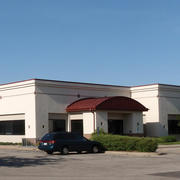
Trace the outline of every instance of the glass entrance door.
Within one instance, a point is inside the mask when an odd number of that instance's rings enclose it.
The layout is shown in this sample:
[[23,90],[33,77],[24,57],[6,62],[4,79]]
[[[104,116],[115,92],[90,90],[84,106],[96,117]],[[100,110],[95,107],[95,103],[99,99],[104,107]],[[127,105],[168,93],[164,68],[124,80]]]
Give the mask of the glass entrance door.
[[123,135],[123,120],[108,120],[108,132],[112,134],[119,134]]
[[71,120],[71,132],[72,132],[79,133],[77,134],[83,135],[83,120]]

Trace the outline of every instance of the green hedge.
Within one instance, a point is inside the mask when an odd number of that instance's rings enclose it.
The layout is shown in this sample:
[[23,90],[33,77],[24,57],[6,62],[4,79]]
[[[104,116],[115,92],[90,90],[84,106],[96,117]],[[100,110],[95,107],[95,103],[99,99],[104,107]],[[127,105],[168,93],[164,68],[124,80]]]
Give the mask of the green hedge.
[[131,151],[148,152],[155,152],[158,146],[157,141],[151,138],[134,137],[115,135],[108,134],[104,134],[96,135],[98,134],[93,134],[91,139],[99,142],[107,149],[105,150],[114,151]]
[[176,142],[177,140],[175,136],[162,136],[164,137],[154,138],[158,143],[163,143],[172,142]]

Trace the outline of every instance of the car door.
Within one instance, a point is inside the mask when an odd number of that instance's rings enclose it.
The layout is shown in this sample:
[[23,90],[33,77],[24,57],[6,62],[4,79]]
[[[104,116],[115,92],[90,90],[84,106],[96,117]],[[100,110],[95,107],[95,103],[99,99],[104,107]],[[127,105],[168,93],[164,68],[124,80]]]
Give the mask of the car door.
[[76,147],[78,151],[85,151],[89,150],[90,146],[90,144],[88,140],[82,136],[76,135],[75,138],[76,143]]

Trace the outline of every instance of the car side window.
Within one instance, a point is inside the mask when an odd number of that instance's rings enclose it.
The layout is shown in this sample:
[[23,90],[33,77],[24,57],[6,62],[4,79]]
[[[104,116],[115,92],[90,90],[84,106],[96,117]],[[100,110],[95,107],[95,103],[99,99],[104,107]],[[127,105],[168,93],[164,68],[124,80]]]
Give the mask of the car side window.
[[87,141],[87,139],[81,136],[77,136],[79,135],[75,136],[75,139],[81,141]]
[[73,134],[69,134],[68,137],[69,140],[75,140],[76,138]]
[[67,135],[65,134],[56,134],[55,139],[58,140],[67,140]]

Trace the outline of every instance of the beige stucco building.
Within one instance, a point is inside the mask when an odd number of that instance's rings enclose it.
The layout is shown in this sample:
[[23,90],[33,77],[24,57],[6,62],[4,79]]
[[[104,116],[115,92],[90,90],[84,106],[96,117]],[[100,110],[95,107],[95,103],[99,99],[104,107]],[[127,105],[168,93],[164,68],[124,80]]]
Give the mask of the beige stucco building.
[[155,136],[162,136],[170,134],[180,134],[179,122],[180,118],[180,86],[176,86],[157,84],[133,87],[129,87],[97,84],[81,83],[35,79],[0,85],[0,142],[21,142],[23,138],[33,141],[40,138],[46,133],[52,131],[73,131],[78,132],[88,137],[96,130],[102,129],[106,132],[117,134],[132,135],[140,135]]

